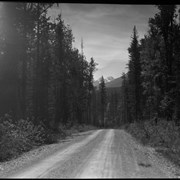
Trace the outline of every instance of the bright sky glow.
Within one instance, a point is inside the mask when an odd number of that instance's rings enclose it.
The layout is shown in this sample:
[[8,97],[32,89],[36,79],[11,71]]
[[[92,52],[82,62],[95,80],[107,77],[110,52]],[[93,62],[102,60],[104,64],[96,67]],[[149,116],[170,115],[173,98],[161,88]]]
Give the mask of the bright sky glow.
[[159,10],[153,5],[137,5],[103,4],[72,4],[68,3],[66,4],[60,4],[60,6],[52,8],[49,12],[53,20],[58,14],[62,13],[62,17],[66,23],[64,24],[69,24],[72,29],[73,34],[75,38],[74,46],[80,50],[81,46],[81,38],[83,38],[84,46],[84,53],[88,61],[89,61],[92,56],[98,64],[98,70],[94,73],[94,78],[97,79],[103,75],[105,77],[112,76],[116,78],[121,76],[123,72],[127,72],[126,65],[128,62],[129,56],[127,50],[130,44],[133,27],[135,24],[139,35],[139,39],[143,38],[146,33],[148,29],[148,19],[155,16],[153,15]]

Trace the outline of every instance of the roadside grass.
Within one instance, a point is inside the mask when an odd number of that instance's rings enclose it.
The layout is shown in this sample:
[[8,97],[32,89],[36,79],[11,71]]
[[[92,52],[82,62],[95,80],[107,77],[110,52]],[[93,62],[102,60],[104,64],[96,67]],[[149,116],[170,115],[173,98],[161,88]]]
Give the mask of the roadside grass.
[[179,127],[172,121],[167,121],[160,119],[162,120],[157,121],[157,125],[154,120],[148,120],[143,123],[133,123],[125,125],[123,128],[139,141],[141,143],[144,145],[147,145],[152,147],[158,152],[168,159],[176,165],[180,167],[180,127]]
[[24,153],[30,151],[39,147],[46,144],[52,144],[60,142],[58,141],[64,139],[68,136],[70,136],[74,133],[76,133],[90,130],[97,129],[93,126],[89,125],[78,125],[78,124],[68,127],[70,126],[65,126],[61,124],[59,126],[58,131],[54,132],[54,131],[46,128],[43,123],[35,124],[31,121],[27,119],[28,120],[23,120],[23,119],[16,121],[14,121],[10,115],[6,114],[6,115],[0,118],[0,162],[3,162],[8,161],[14,159],[18,157]]

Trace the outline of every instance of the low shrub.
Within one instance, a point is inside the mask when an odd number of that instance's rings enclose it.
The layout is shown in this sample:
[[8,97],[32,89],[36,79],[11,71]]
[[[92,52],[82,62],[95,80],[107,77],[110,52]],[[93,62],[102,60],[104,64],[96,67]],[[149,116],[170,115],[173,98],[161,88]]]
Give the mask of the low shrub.
[[35,125],[30,121],[22,119],[14,122],[10,116],[6,114],[5,116],[0,118],[0,161],[5,161],[11,159],[12,157],[16,157],[22,153],[27,151],[35,147],[42,145],[42,144],[47,143],[47,138],[50,143],[50,136],[52,136],[52,133],[48,132],[47,131],[43,125],[44,124],[39,124]]
[[180,150],[180,136],[179,127],[172,121],[168,121],[160,119],[157,121],[157,125],[153,120],[142,122],[144,123],[133,123],[128,126],[127,131],[129,132],[135,137],[143,143],[158,147],[159,146],[169,148],[176,150]]
[[90,130],[95,128],[93,126],[85,125],[77,125],[77,124],[71,127],[67,127],[60,123],[58,128],[53,130],[54,129],[47,128],[42,122],[40,123],[32,123],[35,122],[29,119],[23,120],[25,119],[19,119],[21,120],[15,121],[10,115],[6,114],[4,116],[0,118],[0,161],[6,161],[18,156],[23,153],[43,144],[48,144],[57,143],[59,139],[61,139],[75,132],[80,132]]

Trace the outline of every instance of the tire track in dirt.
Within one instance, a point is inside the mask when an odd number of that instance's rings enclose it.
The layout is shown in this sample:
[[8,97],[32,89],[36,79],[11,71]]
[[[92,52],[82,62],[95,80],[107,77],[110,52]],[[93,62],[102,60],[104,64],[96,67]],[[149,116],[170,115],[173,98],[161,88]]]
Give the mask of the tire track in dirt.
[[113,131],[112,129],[107,131],[102,142],[100,143],[98,147],[93,150],[93,154],[92,155],[84,165],[83,169],[76,175],[76,178],[100,178],[107,177],[105,178],[111,177],[111,178],[115,176],[115,170],[111,155],[111,147],[113,142],[114,134],[114,129]]
[[94,132],[83,140],[77,143],[72,143],[66,148],[43,160],[31,167],[27,169],[23,172],[12,177],[19,178],[63,178],[61,177],[70,178],[160,178],[164,178],[173,177],[169,172],[169,170],[164,168],[164,163],[157,163],[158,158],[154,156],[150,157],[153,153],[148,150],[148,148],[140,144],[129,134],[123,130],[105,129],[107,130],[98,130]]
[[8,178],[38,178],[43,176],[53,169],[56,164],[61,161],[69,158],[71,154],[75,153],[77,151],[82,147],[84,146],[97,137],[102,130],[97,130],[92,134],[87,137],[87,138],[82,141],[69,146],[69,147],[59,152],[58,152],[51,156],[41,161],[32,167],[31,167],[27,169],[23,172]]

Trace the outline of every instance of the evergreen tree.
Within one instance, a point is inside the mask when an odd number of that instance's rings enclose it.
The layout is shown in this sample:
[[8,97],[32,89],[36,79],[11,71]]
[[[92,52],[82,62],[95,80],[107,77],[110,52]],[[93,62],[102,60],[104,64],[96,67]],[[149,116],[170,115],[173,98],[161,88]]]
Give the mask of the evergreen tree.
[[99,85],[100,97],[100,106],[101,120],[101,124],[104,128],[106,126],[105,117],[106,108],[107,98],[106,89],[105,82],[103,76],[102,77]]
[[19,118],[21,113],[19,98],[20,98],[19,88],[19,84],[20,82],[18,73],[19,71],[20,53],[21,45],[19,41],[20,37],[20,36],[17,29],[18,25],[18,17],[17,19],[18,12],[17,7],[17,3],[7,2],[9,3],[3,3],[1,21],[2,19],[2,23],[1,46],[2,46],[1,53],[1,78],[0,85],[1,83],[0,97],[0,101],[3,102],[0,107],[1,115],[3,115],[3,114],[11,111],[14,117]]
[[72,43],[74,39],[70,26],[66,26],[60,15],[58,17],[55,22],[50,22],[47,14],[47,10],[52,7],[53,3],[3,3],[3,10],[1,20],[3,27],[0,39],[0,44],[1,52],[0,56],[1,60],[0,64],[1,72],[1,93],[0,98],[3,103],[0,110],[1,115],[12,111],[12,115],[17,118],[27,118],[37,123],[43,122],[46,127],[55,129],[57,131],[60,124],[88,123],[95,123],[95,114],[93,111],[93,104],[96,104],[95,91],[93,85],[93,74],[96,64],[92,58],[90,63],[87,62],[85,56],[76,49],[72,49]]
[[121,95],[121,112],[122,116],[121,119],[122,123],[129,123],[127,122],[131,123],[132,121],[131,113],[129,113],[130,111],[129,98],[128,94],[129,95],[128,83],[127,74],[123,73],[122,76],[123,82],[122,80]]
[[93,82],[93,74],[96,69],[97,62],[96,64],[93,58],[91,58],[88,69],[89,73],[88,71],[88,123],[92,123],[92,118],[93,120],[92,115],[92,94],[94,89]]
[[140,53],[139,45],[138,40],[137,31],[135,26],[134,25],[132,41],[130,47],[131,48],[128,48],[130,60],[129,61],[128,68],[129,66],[128,78],[130,86],[130,90],[129,92],[131,107],[131,111],[133,118],[135,121],[139,121],[141,118],[141,90],[141,72]]

